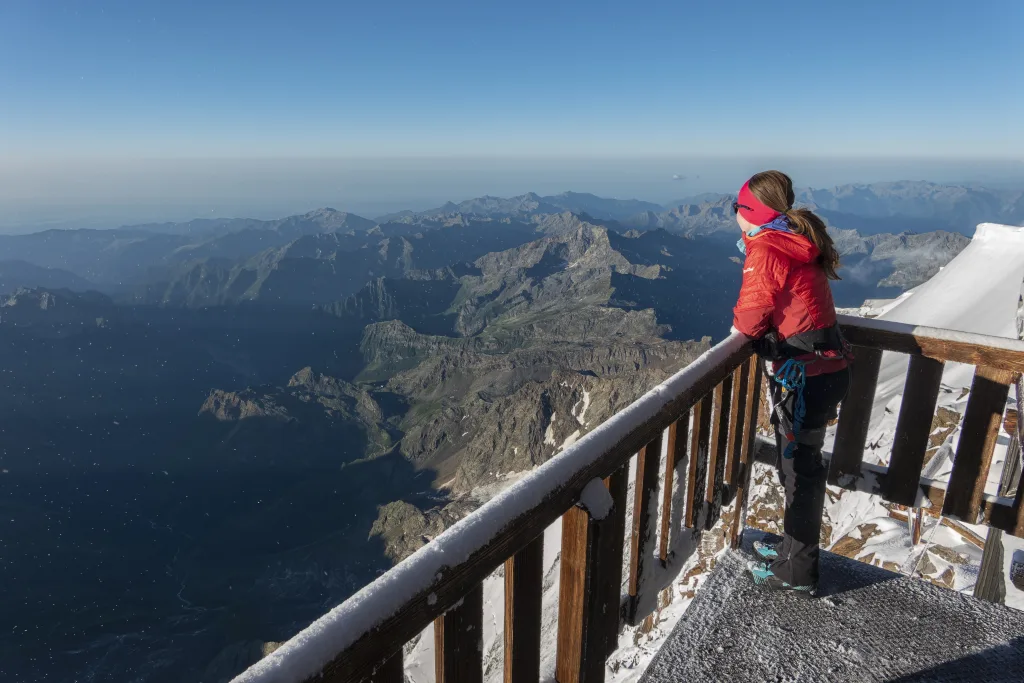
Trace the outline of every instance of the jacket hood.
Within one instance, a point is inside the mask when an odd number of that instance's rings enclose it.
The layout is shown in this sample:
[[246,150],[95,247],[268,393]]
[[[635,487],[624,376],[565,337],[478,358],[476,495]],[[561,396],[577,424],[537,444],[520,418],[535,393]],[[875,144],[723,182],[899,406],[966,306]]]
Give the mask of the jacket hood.
[[762,229],[751,236],[744,233],[743,240],[749,246],[754,241],[776,249],[792,260],[801,263],[812,263],[820,256],[820,251],[808,237],[797,234],[787,229]]

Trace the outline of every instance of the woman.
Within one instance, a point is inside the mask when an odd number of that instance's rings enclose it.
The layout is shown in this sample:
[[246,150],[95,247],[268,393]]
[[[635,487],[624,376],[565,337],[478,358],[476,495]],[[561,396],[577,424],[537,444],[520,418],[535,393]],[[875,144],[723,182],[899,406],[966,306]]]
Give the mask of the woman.
[[837,415],[837,407],[849,388],[849,348],[838,329],[829,279],[838,279],[839,256],[823,221],[807,209],[793,209],[794,193],[791,178],[775,170],[756,174],[744,184],[733,207],[743,235],[737,246],[746,254],[741,291],[734,312],[734,328],[753,339],[758,353],[772,362],[771,380],[774,425],[780,454],[779,469],[786,496],[783,542],[775,546],[757,542],[754,549],[764,561],[750,565],[755,583],[776,590],[789,590],[810,596],[817,589],[819,544],[827,471],[820,457],[827,423]]

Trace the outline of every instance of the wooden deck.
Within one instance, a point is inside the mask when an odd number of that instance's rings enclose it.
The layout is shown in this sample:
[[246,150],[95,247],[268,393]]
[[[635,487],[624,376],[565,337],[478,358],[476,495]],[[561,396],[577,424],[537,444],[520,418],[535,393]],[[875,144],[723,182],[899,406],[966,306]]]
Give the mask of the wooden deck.
[[[1024,678],[1024,613],[826,552],[822,556],[822,579],[817,600],[775,593],[754,586],[744,568],[751,555],[748,542],[742,551],[727,551],[641,679],[645,683],[700,681],[761,682],[766,681],[837,682],[897,681],[901,683],[961,681],[1018,682]],[[745,538],[757,538],[756,533],[747,531]]]

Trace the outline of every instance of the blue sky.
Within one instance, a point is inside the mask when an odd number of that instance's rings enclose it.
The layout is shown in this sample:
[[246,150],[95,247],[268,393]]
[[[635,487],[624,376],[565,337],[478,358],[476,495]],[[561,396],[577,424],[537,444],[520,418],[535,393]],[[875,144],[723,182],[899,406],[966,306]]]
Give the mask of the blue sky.
[[9,158],[186,156],[191,157],[475,155],[740,155],[765,152],[822,155],[1022,156],[1024,152],[1024,52],[1018,30],[1024,23],[1024,2],[614,2],[333,2],[50,1],[6,0],[0,4],[0,148]]
[[750,2],[453,1],[370,1],[2,0],[0,4],[0,226],[59,223],[161,220],[213,214],[273,215],[327,205],[369,213],[428,206],[477,195],[574,190],[667,201],[699,192],[732,190],[745,175],[769,166],[789,169],[800,186],[907,179],[1024,183],[1024,48],[1019,34],[1024,18],[1021,0]]

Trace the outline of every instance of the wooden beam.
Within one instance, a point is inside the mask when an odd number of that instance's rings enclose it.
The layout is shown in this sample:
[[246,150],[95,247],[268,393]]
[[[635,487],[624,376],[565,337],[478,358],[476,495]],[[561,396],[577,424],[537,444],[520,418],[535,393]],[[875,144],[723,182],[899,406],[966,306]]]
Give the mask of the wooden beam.
[[883,495],[892,502],[910,506],[914,505],[919,491],[919,482],[926,452],[944,368],[944,362],[921,356],[911,356],[900,410],[894,435],[893,447],[887,474],[883,488]]
[[710,449],[708,470],[709,474],[705,492],[705,500],[709,505],[714,503],[724,483],[724,471],[726,462],[729,424],[732,376],[724,379],[715,389],[713,393],[714,401],[714,411],[712,432],[710,440]]
[[1021,477],[1018,484],[1016,493],[1012,510],[1012,519],[1013,527],[1010,533],[1015,536],[1020,537],[1024,537],[1024,470],[1022,470]]
[[923,510],[920,508],[916,508],[916,511],[908,511],[908,520],[912,520],[912,531],[911,535],[912,539],[912,545],[914,546],[918,545],[921,541],[923,529]]
[[736,497],[736,512],[730,533],[730,544],[732,548],[737,548],[741,545],[750,481],[752,474],[760,398],[762,383],[761,359],[753,355],[746,364],[747,386],[746,407],[744,421],[745,428],[741,446],[739,482]]
[[482,633],[483,597],[482,584],[477,584],[466,594],[461,602],[434,621],[435,649],[435,680],[439,683],[482,683],[483,677],[482,650]]
[[[616,649],[619,630],[622,623],[622,583],[627,500],[628,496],[628,462],[622,465],[609,477],[604,480],[613,500],[613,507],[605,523],[607,534],[603,530],[599,551],[600,563],[597,569],[599,575],[600,589],[604,596],[604,601],[601,607],[607,631],[605,638],[606,646],[605,659]],[[654,523],[652,521],[651,543],[648,547],[648,555],[653,552]],[[642,580],[640,586],[641,592],[647,588]]]
[[736,485],[739,473],[743,438],[743,426],[744,426],[749,375],[747,363],[737,367],[732,378],[732,395],[728,436],[727,459],[725,474],[725,483],[730,486]]
[[[1021,497],[1020,492],[1017,498],[1011,502],[1006,499],[994,499],[990,496],[985,496],[980,505],[981,510],[978,523],[1003,531],[1014,536],[1024,538],[1024,524],[1018,523],[1018,504]],[[845,489],[879,496],[887,475],[887,468],[872,464],[869,470],[857,477],[846,477],[839,486]],[[929,516],[938,517],[944,516],[943,507],[947,491],[943,486],[927,480],[920,480],[919,485],[922,496],[915,504],[916,508]]]
[[671,537],[673,502],[673,488],[676,469],[687,462],[687,448],[690,416],[688,409],[680,419],[670,425],[668,433],[665,467],[659,553],[659,557],[662,565],[666,565],[668,560]]
[[543,534],[505,561],[504,670],[504,683],[538,683],[540,674],[543,573]]
[[596,519],[583,507],[575,506],[563,515],[556,665],[556,683],[601,683],[604,679],[605,664],[609,645],[608,611],[612,610],[618,619],[618,602],[610,604],[608,586],[616,573],[621,579],[621,550],[618,558],[617,569],[610,566],[616,561],[610,547],[617,541],[621,549],[624,537],[614,534],[616,526],[613,513],[602,519]]
[[984,515],[987,524],[1019,538],[1024,538],[1024,471],[1022,471],[1012,505],[1004,505],[994,506],[989,510],[985,510]]
[[[630,569],[628,587],[629,603],[626,621],[635,625],[637,617],[639,599],[651,569],[650,563],[654,561],[654,548],[657,518],[656,496],[658,487],[658,476],[661,454],[661,439],[659,438],[644,446],[637,455],[635,473],[635,489],[631,540]],[[668,488],[672,485],[666,482]]]
[[828,477],[829,484],[838,484],[844,475],[859,475],[870,419],[871,410],[874,400],[882,353],[877,349],[858,347],[854,350],[855,358],[851,367],[851,385],[846,399],[842,402]]
[[999,433],[1009,391],[1015,375],[1011,371],[982,366],[976,369],[961,428],[960,435],[943,507],[943,514],[971,523],[977,523],[981,510],[984,490],[993,453]]
[[690,457],[687,486],[685,493],[685,512],[684,523],[687,528],[695,528],[703,501],[701,495],[704,489],[707,473],[709,450],[711,417],[713,402],[713,395],[708,392],[693,408],[691,436]]
[[1005,604],[1005,582],[1003,558],[1002,531],[990,527],[985,541],[982,558],[974,590],[973,597],[999,604]]
[[402,649],[399,649],[376,669],[366,683],[404,683],[404,662]]
[[583,661],[585,654],[585,641],[588,635],[587,595],[589,588],[592,557],[596,550],[596,531],[589,514],[583,508],[573,507],[562,516],[562,544],[560,564],[560,582],[556,666],[556,682],[567,683],[583,680]]
[[1024,342],[1005,338],[897,323],[891,321],[875,320],[845,316],[838,316],[845,338],[854,345],[923,356],[942,361],[951,361],[1024,373]]

